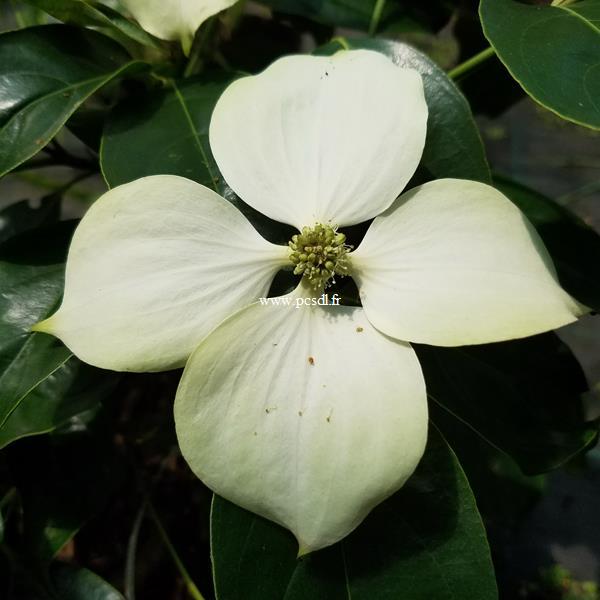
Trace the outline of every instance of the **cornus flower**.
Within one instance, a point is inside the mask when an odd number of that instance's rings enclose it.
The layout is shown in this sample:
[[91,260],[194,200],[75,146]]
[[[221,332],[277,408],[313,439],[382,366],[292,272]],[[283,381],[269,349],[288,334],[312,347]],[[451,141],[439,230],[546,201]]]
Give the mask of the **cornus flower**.
[[[255,209],[298,230],[287,247],[264,241],[238,210],[210,189],[175,176],[148,177],[109,191],[93,205],[76,230],[67,261],[64,302],[57,313],[34,329],[58,335],[82,360],[108,369],[146,371],[170,369],[187,363],[175,401],[175,419],[181,450],[194,472],[215,492],[290,529],[299,540],[300,554],[335,543],[354,529],[375,505],[399,489],[412,473],[425,450],[428,417],[424,377],[410,342],[450,346],[493,342],[542,332],[574,321],[583,309],[558,286],[552,263],[536,232],[513,204],[494,188],[477,182],[448,179],[427,183],[398,197],[418,166],[425,140],[427,113],[421,78],[416,71],[399,68],[382,55],[367,51],[346,51],[330,57],[293,56],[280,59],[260,75],[237,80],[222,94],[212,117],[209,142],[221,172],[234,191]],[[291,298],[319,296],[333,277],[347,275],[356,281],[363,307],[306,305],[301,307],[260,303],[277,271],[288,266],[302,277]],[[342,229],[375,218],[357,249],[348,247]]]
[[188,54],[196,31],[204,21],[219,12],[232,6],[238,0],[121,0],[121,2],[145,30],[158,38],[171,41],[180,40],[185,53]]

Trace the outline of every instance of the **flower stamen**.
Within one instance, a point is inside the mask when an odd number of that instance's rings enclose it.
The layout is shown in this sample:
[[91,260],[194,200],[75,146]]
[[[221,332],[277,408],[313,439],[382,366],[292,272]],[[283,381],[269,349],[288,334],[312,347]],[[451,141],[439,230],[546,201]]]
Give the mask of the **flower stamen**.
[[344,276],[348,274],[350,265],[348,254],[352,247],[346,244],[346,236],[342,233],[338,233],[335,227],[318,223],[313,227],[304,227],[301,233],[294,235],[289,243],[290,253],[289,258],[294,266],[294,274],[304,276],[316,290],[323,289],[335,281],[335,275]]

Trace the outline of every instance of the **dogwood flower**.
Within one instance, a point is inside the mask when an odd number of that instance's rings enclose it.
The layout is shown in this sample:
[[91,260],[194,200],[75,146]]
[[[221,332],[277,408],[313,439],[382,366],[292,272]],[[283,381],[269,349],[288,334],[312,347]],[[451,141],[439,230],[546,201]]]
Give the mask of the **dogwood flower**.
[[204,21],[221,11],[232,6],[238,0],[121,0],[122,3],[145,30],[158,38],[169,41],[180,40],[186,55],[189,53],[194,35],[196,31]]
[[[150,371],[186,365],[175,401],[175,420],[181,451],[195,473],[216,493],[293,531],[302,554],[335,543],[355,528],[374,506],[398,490],[417,466],[426,445],[428,417],[425,381],[411,342],[452,346],[492,342],[539,333],[574,321],[583,309],[558,285],[552,262],[538,235],[517,208],[497,190],[479,182],[450,179],[432,181],[398,196],[416,170],[425,142],[427,110],[420,74],[398,67],[382,55],[369,51],[343,51],[331,57],[285,56],[257,76],[243,77],[229,86],[217,103],[210,125],[210,144],[221,173],[236,193],[255,209],[298,230],[287,248],[264,241],[237,209],[205,186],[174,176],[147,177],[110,190],[92,206],[77,229],[68,255],[64,301],[57,313],[34,328],[60,337],[82,360],[108,369]],[[363,307],[311,305],[295,309],[295,299],[318,296],[334,276],[350,275],[357,283]],[[292,305],[255,302],[266,294],[275,272],[287,266],[303,276],[296,290],[286,297]],[[341,228],[374,219],[356,250],[349,248]]]

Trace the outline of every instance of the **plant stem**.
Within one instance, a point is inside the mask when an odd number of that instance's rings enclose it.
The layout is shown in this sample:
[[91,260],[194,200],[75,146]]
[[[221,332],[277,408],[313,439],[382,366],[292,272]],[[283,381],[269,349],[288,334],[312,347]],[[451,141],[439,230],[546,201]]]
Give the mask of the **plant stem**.
[[350,50],[350,47],[347,40],[344,37],[340,36],[336,36],[331,39],[331,43],[332,42],[338,43],[344,50]]
[[171,542],[166,531],[163,526],[152,504],[148,501],[147,508],[148,515],[154,523],[163,542],[175,565],[185,583],[190,596],[195,600],[205,600],[193,581]]
[[368,32],[370,36],[374,35],[378,28],[383,11],[385,6],[386,0],[376,0],[376,4],[375,4],[371,18],[370,24]]
[[147,503],[144,501],[135,518],[131,533],[128,542],[126,556],[126,560],[124,582],[125,597],[129,600],[135,600],[135,566],[139,534],[141,527],[147,508]]
[[464,75],[490,58],[495,55],[495,50],[490,46],[454,68],[447,73],[448,77],[452,79],[456,79]]

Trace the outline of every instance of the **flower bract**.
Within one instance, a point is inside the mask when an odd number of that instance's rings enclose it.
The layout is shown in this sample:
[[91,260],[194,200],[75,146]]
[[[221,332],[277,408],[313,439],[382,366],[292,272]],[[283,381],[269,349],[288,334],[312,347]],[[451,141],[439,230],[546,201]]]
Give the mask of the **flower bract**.
[[202,23],[215,14],[233,5],[238,0],[121,0],[123,4],[145,30],[158,38],[171,41],[176,40],[181,41],[185,54],[189,53],[194,35]]
[[[194,472],[215,492],[293,531],[302,554],[335,543],[355,528],[373,507],[399,489],[415,469],[426,447],[428,418],[426,386],[411,342],[448,346],[485,343],[532,335],[573,322],[584,309],[559,286],[551,260],[534,228],[505,196],[484,183],[452,179],[428,182],[399,196],[417,169],[425,143],[428,110],[419,73],[398,67],[383,55],[369,51],[344,51],[329,57],[299,56],[283,57],[257,76],[243,77],[229,86],[217,103],[210,126],[210,145],[221,172],[234,191],[254,209],[299,230],[285,247],[262,240],[238,210],[214,192],[193,182],[174,176],[151,176],[111,190],[95,203],[79,225],[68,256],[64,302],[56,314],[35,328],[59,336],[80,358],[97,366],[119,370],[161,370],[186,365],[175,403],[175,420],[181,451]],[[319,295],[334,276],[351,276],[358,286],[362,307],[298,305],[295,299]],[[275,272],[287,266],[301,278],[286,304],[256,302],[266,294]],[[373,220],[356,250],[345,242],[344,227]]]

